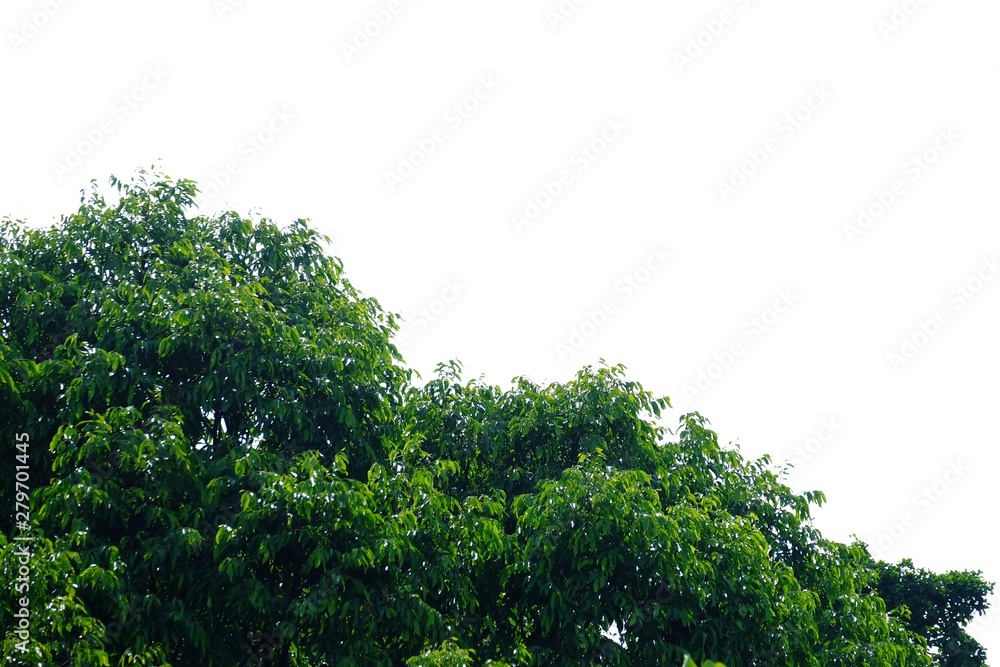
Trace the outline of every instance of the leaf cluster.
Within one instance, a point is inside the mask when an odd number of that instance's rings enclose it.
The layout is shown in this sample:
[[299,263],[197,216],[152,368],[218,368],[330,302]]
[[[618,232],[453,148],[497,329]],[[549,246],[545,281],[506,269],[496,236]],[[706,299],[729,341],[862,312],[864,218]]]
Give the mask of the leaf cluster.
[[[873,561],[864,545],[830,542],[812,526],[810,511],[825,500],[821,492],[794,494],[771,468],[769,459],[746,460],[737,448],[722,446],[703,415],[682,414],[671,431],[661,424],[671,404],[628,379],[622,366],[585,367],[571,381],[541,386],[519,377],[506,389],[462,378],[459,362],[441,363],[434,377],[418,386],[392,343],[397,318],[355,290],[305,219],[284,227],[234,214],[194,215],[195,183],[143,171],[128,182],[113,178],[110,198],[94,183],[76,212],[46,230],[0,221],[0,455],[13,462],[16,433],[30,434],[30,504],[35,540],[30,560],[30,640],[6,628],[0,653],[11,665],[410,665],[710,665],[782,667],[984,665],[983,651],[963,630],[993,588],[976,573],[935,573]],[[0,580],[14,582],[21,564],[12,516],[0,516]],[[0,504],[13,505],[14,466],[0,465]],[[0,594],[0,613],[11,619],[21,598],[8,584]]]

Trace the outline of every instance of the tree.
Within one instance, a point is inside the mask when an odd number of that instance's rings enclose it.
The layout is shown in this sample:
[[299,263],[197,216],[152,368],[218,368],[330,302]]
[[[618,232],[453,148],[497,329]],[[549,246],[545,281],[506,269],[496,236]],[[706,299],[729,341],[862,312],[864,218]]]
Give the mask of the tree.
[[[810,505],[824,501],[820,492],[796,496],[769,469],[769,460],[745,461],[736,450],[722,448],[702,416],[683,415],[674,441],[651,420],[670,404],[624,379],[622,367],[584,368],[573,382],[539,387],[522,378],[507,392],[476,382],[460,383],[458,365],[441,366],[439,377],[412,391],[407,404],[410,425],[422,425],[424,450],[433,458],[457,461],[461,473],[448,492],[460,497],[495,489],[505,494],[505,533],[515,540],[514,555],[495,565],[480,590],[499,603],[491,617],[471,623],[473,644],[483,651],[521,643],[540,664],[680,664],[688,651],[699,660],[720,659],[729,665],[928,665],[923,640],[886,614],[885,602],[864,588],[877,576],[862,545],[842,545],[824,539],[809,523]],[[622,630],[623,645],[604,639],[599,631],[614,624]]]
[[[986,603],[979,573],[927,574],[957,611],[932,622],[917,622],[917,588],[906,571],[873,562],[863,545],[830,542],[811,526],[810,508],[824,501],[822,493],[794,494],[771,469],[767,457],[752,461],[722,445],[701,414],[681,415],[675,433],[659,425],[670,403],[626,379],[622,366],[586,367],[569,382],[540,386],[519,377],[508,390],[463,378],[457,361],[440,365],[436,376],[418,385],[392,343],[397,317],[357,292],[304,219],[283,228],[228,212],[214,217],[193,215],[196,184],[142,171],[128,183],[114,178],[109,200],[94,183],[76,212],[45,231],[7,220],[0,225],[0,447],[7,462],[22,454],[30,469],[31,555],[10,515],[0,517],[0,577],[14,582],[27,567],[29,595],[0,592],[0,612],[8,619],[27,606],[31,636],[7,627],[0,652],[11,664],[158,665],[639,665],[724,664],[740,666],[927,665]],[[0,502],[14,505],[15,471],[0,464]]]
[[925,637],[934,651],[934,664],[938,667],[983,667],[986,663],[985,649],[973,638],[966,633],[964,629],[976,613],[983,614],[988,607],[987,597],[993,590],[993,585],[982,581],[981,572],[959,571],[937,574],[922,568],[916,568],[909,558],[897,564],[891,564],[879,561],[875,566],[879,576],[875,586],[876,591],[890,609],[898,608],[907,628]]
[[[110,202],[95,187],[78,212],[50,230],[27,229],[8,221],[4,229],[0,275],[5,419],[0,432],[6,449],[20,430],[31,434],[33,516],[41,528],[32,586],[33,652],[46,665],[68,660],[86,664],[123,659],[141,664],[235,664],[266,649],[286,656],[299,633],[322,632],[325,623],[311,624],[317,590],[343,588],[338,614],[357,613],[377,579],[368,546],[401,528],[376,512],[369,475],[375,461],[386,461],[407,373],[390,341],[394,320],[342,278],[341,263],[322,254],[321,238],[301,220],[283,231],[266,219],[255,224],[232,213],[211,219],[187,216],[196,192],[192,181],[150,180],[144,173],[132,184],[112,179],[117,196]],[[3,493],[13,488],[12,471],[4,465]],[[326,634],[323,642],[352,642],[355,637]],[[293,491],[303,484],[312,491],[305,502]],[[419,481],[393,490],[407,494]]]

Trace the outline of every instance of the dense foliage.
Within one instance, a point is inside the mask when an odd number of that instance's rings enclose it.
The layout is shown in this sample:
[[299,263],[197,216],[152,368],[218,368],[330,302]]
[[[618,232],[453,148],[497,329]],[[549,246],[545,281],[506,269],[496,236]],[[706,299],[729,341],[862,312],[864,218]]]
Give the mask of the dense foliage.
[[977,641],[966,633],[965,628],[976,614],[984,614],[988,606],[987,597],[992,591],[992,585],[983,581],[979,572],[957,571],[938,574],[916,567],[909,558],[897,564],[880,563],[874,564],[879,576],[875,588],[889,608],[906,607],[906,626],[927,639],[928,645],[933,649],[935,667],[978,667],[985,664],[986,657],[985,650]]
[[[681,415],[672,431],[659,424],[670,403],[626,379],[622,367],[586,367],[568,382],[541,386],[519,377],[508,390],[463,378],[457,362],[441,365],[435,378],[415,384],[392,342],[396,318],[356,291],[305,220],[285,228],[233,214],[192,216],[196,184],[142,172],[130,182],[115,180],[110,201],[94,185],[75,214],[42,231],[6,219],[0,234],[0,502],[13,508],[17,455],[30,466],[31,556],[25,559],[12,513],[0,515],[0,580],[15,582],[22,561],[30,561],[30,637],[6,627],[0,652],[9,665],[240,665],[678,665],[717,660],[731,667],[984,665],[983,651],[963,630],[993,588],[976,573],[934,573],[873,561],[863,544],[832,543],[811,526],[809,509],[825,500],[819,491],[798,496],[780,481],[767,458],[749,461],[723,445],[700,414]],[[0,596],[2,618],[13,619],[22,596],[6,583]]]

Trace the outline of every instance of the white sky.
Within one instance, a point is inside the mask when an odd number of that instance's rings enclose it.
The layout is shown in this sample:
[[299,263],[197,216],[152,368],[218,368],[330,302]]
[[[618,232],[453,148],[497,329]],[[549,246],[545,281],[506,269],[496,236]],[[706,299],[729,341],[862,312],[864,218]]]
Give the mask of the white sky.
[[[75,209],[86,182],[158,163],[169,175],[225,185],[204,210],[259,211],[281,223],[305,216],[333,238],[352,282],[409,321],[404,355],[426,378],[438,361],[459,357],[468,373],[505,386],[514,375],[561,382],[600,358],[627,365],[631,377],[674,401],[668,424],[695,408],[708,417],[724,442],[739,442],[748,457],[770,452],[779,461],[808,446],[789,482],[798,490],[821,488],[829,498],[817,521],[829,536],[884,544],[883,557],[937,569],[978,569],[1000,582],[1000,559],[993,538],[997,444],[999,284],[996,188],[1000,5],[994,2],[721,0],[694,3],[624,2],[411,0],[331,3],[206,0],[76,2],[5,0],[0,11],[0,151],[0,212],[41,225]],[[987,620],[973,632],[998,658],[1000,623]],[[874,219],[854,228],[860,207],[871,208]]]

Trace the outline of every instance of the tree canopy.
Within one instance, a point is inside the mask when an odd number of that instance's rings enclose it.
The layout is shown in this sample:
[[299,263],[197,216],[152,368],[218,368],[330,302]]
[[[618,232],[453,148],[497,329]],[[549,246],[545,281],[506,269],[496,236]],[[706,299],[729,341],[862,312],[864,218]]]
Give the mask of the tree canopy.
[[307,667],[327,665],[678,665],[723,663],[729,667],[984,666],[985,652],[963,629],[993,590],[978,572],[937,573],[873,560],[864,544],[829,541],[812,526],[810,509],[825,502],[822,492],[793,493],[767,457],[747,461],[735,447],[722,446],[703,415],[683,413],[664,426],[670,402],[628,379],[622,366],[585,367],[569,381],[541,386],[522,376],[507,389],[463,377],[459,362],[442,363],[434,377],[419,383],[392,343],[398,317],[355,290],[307,220],[280,226],[229,212],[210,217],[195,214],[196,183],[142,171],[129,181],[112,178],[110,196],[93,182],[78,211],[45,230],[7,219],[0,223],[0,492],[5,509],[15,505],[15,457],[30,470],[30,558],[11,512],[0,515],[0,579],[13,583],[28,561],[28,594],[3,586],[0,613],[12,620],[26,600],[30,632],[7,626],[0,652],[9,665],[268,665]]

